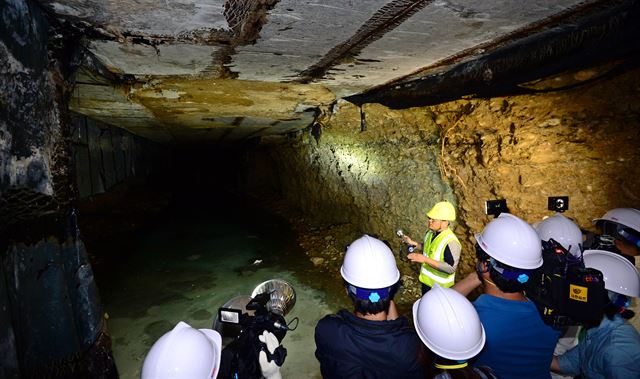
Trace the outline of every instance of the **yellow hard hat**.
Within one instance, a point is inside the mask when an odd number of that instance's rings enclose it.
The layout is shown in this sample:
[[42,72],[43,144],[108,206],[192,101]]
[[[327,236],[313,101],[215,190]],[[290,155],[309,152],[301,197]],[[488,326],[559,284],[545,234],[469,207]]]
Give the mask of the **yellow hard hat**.
[[428,217],[432,219],[438,220],[455,221],[456,215],[455,210],[453,206],[450,202],[446,201],[442,201],[435,204],[427,214]]

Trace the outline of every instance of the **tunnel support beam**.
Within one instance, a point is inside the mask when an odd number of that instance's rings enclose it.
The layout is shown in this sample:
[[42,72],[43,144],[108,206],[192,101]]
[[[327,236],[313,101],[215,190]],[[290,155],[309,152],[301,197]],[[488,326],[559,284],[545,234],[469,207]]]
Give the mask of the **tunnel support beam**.
[[591,64],[625,58],[631,64],[637,64],[640,51],[637,41],[640,37],[640,25],[637,21],[640,14],[640,0],[624,1],[605,1],[568,14],[561,19],[553,20],[554,24],[541,25],[537,31],[529,28],[507,38],[470,49],[467,54],[440,62],[407,78],[346,98],[354,104],[378,103],[397,109],[436,104],[457,99],[469,95],[492,97],[521,94],[528,91],[517,85],[572,69],[581,68],[587,62]]

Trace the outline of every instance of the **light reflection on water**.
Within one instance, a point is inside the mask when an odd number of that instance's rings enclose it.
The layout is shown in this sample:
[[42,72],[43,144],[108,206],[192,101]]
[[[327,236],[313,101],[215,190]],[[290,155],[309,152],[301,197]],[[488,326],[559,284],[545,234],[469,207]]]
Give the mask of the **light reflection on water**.
[[268,279],[279,278],[289,281],[297,291],[297,304],[286,319],[300,318],[298,329],[289,332],[282,343],[289,350],[282,370],[283,378],[319,378],[319,366],[314,356],[315,344],[312,337],[316,323],[323,316],[334,311],[327,304],[327,298],[336,298],[308,285],[313,279],[307,275],[314,272],[305,256],[290,239],[295,238],[283,225],[268,219],[246,221],[238,217],[228,218],[218,216],[216,220],[193,216],[176,218],[131,240],[129,257],[113,267],[109,273],[97,278],[105,309],[109,315],[108,328],[113,340],[113,350],[120,376],[124,379],[139,378],[144,357],[155,340],[182,320],[197,328],[211,328],[218,307],[233,297],[250,294],[256,285]]

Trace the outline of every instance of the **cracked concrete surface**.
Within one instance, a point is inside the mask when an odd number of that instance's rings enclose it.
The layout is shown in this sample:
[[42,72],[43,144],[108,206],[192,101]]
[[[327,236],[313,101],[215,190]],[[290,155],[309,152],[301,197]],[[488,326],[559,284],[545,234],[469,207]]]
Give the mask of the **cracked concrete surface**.
[[[183,98],[201,95],[198,85],[220,79],[237,81],[226,87],[229,91],[250,92],[260,86],[261,97],[239,105],[232,113],[228,108],[229,98],[237,97],[235,92],[211,94],[205,107],[200,104],[197,117],[183,116],[168,120],[157,109],[168,108],[175,113],[182,107],[183,114],[193,114],[194,104],[169,98],[155,98],[153,109],[125,91],[118,101],[110,100],[111,115],[100,120],[136,133],[156,129],[172,130],[159,138],[146,134],[140,135],[160,141],[200,138],[204,119],[215,119],[218,123],[208,125],[219,129],[245,127],[245,123],[232,123],[238,117],[247,117],[262,125],[263,132],[253,135],[249,129],[225,135],[242,139],[260,134],[275,134],[308,127],[314,121],[303,113],[292,111],[284,97],[321,107],[330,107],[335,100],[400,80],[459,53],[490,42],[558,15],[596,3],[608,3],[603,0],[533,0],[523,5],[517,2],[494,0],[480,2],[467,0],[407,0],[329,1],[267,0],[236,1],[188,0],[156,2],[112,0],[105,2],[94,0],[42,0],[41,4],[56,18],[92,31],[85,39],[87,52],[112,73],[133,78],[141,86],[150,85],[161,94],[165,84],[180,85],[187,93]],[[72,110],[90,116],[109,111],[101,101],[115,90],[111,86],[85,82],[79,76],[80,89],[72,101]],[[296,119],[301,121],[289,128],[267,130],[275,124]],[[133,118],[127,113],[133,107],[151,117]],[[333,95],[313,99],[319,85]],[[310,83],[316,86],[307,88],[289,83]],[[219,135],[226,132],[217,130],[212,134]]]

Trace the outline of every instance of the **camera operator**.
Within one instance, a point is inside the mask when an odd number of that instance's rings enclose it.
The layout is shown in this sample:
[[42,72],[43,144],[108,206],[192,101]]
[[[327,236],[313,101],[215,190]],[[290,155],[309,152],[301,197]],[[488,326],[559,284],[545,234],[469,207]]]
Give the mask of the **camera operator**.
[[257,379],[261,378],[272,379],[281,379],[280,369],[287,351],[282,348],[276,335],[268,330],[254,331],[252,327],[243,331],[240,336],[223,349],[219,379]]
[[607,212],[600,218],[594,219],[593,221],[601,232],[601,235],[597,235],[589,234],[585,243],[585,248],[592,250],[602,250],[611,251],[621,255],[628,259],[631,263],[635,264],[635,256],[640,255],[640,210],[632,208],[616,208]]
[[454,289],[466,295],[482,283],[483,293],[473,302],[486,332],[486,344],[484,349],[478,356],[475,366],[490,366],[500,379],[542,378],[550,378],[549,367],[560,332],[545,324],[540,316],[536,305],[525,296],[524,290],[533,272],[543,265],[541,241],[535,230],[523,220],[508,213],[502,213],[492,221],[476,237],[477,273],[473,273],[454,285]]
[[[579,226],[573,221],[557,212],[554,216],[549,217],[534,225],[535,228],[541,240],[549,242],[552,240],[558,242],[562,247],[568,251],[571,257],[567,257],[574,262],[578,262],[582,255],[583,236]],[[561,354],[578,344],[578,337],[581,327],[576,325],[566,327],[555,348],[554,353],[556,356]],[[552,373],[552,378],[570,378]]]
[[580,258],[582,253],[583,238],[582,233],[578,225],[570,219],[557,212],[554,216],[548,217],[542,221],[534,225],[534,228],[542,241],[549,241],[551,238],[559,243],[574,257]]
[[195,329],[181,320],[172,330],[166,333],[155,342],[145,358],[140,379],[203,379],[252,378],[281,379],[280,368],[275,359],[270,359],[280,346],[277,337],[266,329],[257,337],[261,347],[250,346],[252,351],[259,349],[259,353],[256,359],[259,365],[260,374],[245,375],[248,370],[244,367],[238,367],[239,362],[233,360],[236,355],[232,352],[238,345],[230,345],[223,349],[221,336],[217,331],[210,329]]
[[640,334],[625,320],[633,317],[633,313],[627,309],[631,297],[640,297],[640,281],[637,269],[620,255],[607,251],[593,250],[584,252],[584,260],[585,266],[601,271],[604,277],[605,287],[608,291],[609,302],[604,311],[600,322],[587,329],[586,335],[581,340],[577,346],[562,355],[552,358],[551,371],[574,376],[579,375],[584,378],[622,379],[633,378],[640,378]]

